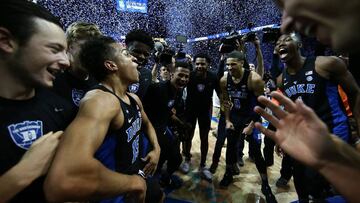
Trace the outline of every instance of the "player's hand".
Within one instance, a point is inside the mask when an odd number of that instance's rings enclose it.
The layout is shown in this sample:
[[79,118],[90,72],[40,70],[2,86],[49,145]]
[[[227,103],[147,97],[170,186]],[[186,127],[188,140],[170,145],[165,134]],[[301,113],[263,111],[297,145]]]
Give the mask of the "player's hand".
[[148,175],[153,175],[155,172],[157,168],[158,163],[160,155],[160,150],[153,150],[149,152],[146,157],[142,158],[143,161],[147,163],[143,169],[145,174]]
[[335,148],[335,144],[327,127],[317,116],[314,111],[305,105],[301,100],[297,100],[295,103],[283,95],[272,91],[271,96],[284,106],[285,110],[281,109],[278,105],[274,104],[270,100],[263,96],[258,97],[258,101],[270,109],[274,113],[271,115],[259,106],[255,107],[255,111],[272,123],[277,130],[275,132],[265,128],[259,123],[254,124],[260,131],[271,138],[288,154],[292,157],[314,168],[320,168],[326,163],[324,163],[328,156],[334,152]]
[[52,161],[59,143],[61,135],[63,134],[63,131],[57,131],[56,133],[50,132],[44,135],[38,139],[33,143],[29,149],[23,156],[19,163],[27,171],[31,171],[37,177],[46,174]]

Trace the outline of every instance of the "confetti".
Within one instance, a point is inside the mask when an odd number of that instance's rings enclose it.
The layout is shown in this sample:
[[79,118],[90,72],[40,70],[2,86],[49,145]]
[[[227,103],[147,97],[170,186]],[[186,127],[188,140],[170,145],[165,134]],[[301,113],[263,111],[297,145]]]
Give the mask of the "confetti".
[[[120,41],[122,36],[126,35],[130,30],[139,28],[145,30],[155,37],[169,38],[169,44],[173,47],[177,47],[174,39],[176,35],[181,34],[189,38],[202,37],[214,34],[226,32],[225,26],[231,25],[237,30],[245,28],[249,22],[253,22],[255,27],[259,26],[279,23],[281,18],[280,12],[272,0],[148,0],[148,14],[138,13],[120,12],[116,10],[116,0],[37,0],[37,3],[47,8],[54,14],[59,17],[65,28],[73,22],[78,21],[92,22],[97,24],[106,35],[111,36]],[[218,49],[221,43],[220,39],[186,44],[184,50],[192,55],[199,52],[204,52],[209,54],[213,59],[212,67],[216,67],[219,57]],[[269,44],[262,44],[262,49],[264,56],[266,68],[270,67],[273,46]],[[253,45],[247,45],[247,53],[249,62],[256,63],[255,51]],[[262,33],[258,33],[260,38]]]

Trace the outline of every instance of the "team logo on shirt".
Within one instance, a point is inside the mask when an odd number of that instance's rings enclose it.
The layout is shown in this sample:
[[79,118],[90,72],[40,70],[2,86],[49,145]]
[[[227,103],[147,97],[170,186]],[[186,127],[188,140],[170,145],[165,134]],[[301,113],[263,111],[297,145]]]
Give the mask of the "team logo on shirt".
[[75,105],[78,106],[79,106],[80,102],[80,101],[83,97],[85,93],[83,90],[73,89],[72,90],[72,99]]
[[309,82],[313,80],[313,77],[311,76],[309,76],[305,79]]
[[21,148],[25,149],[29,149],[33,142],[34,142],[43,135],[43,125],[42,121],[36,120],[38,121],[25,121],[20,123],[12,124],[8,126],[8,130],[11,137],[15,144]]
[[313,73],[313,71],[307,71],[305,74],[305,76],[310,75],[314,74]]
[[203,84],[199,84],[198,83],[197,88],[199,92],[203,92],[205,88],[205,85]]
[[289,87],[285,89],[285,92],[288,97],[291,97],[298,94],[313,94],[315,92],[316,84],[297,84],[295,85],[289,86]]
[[139,83],[135,83],[129,86],[129,92],[133,93],[137,93],[139,89],[140,84]]

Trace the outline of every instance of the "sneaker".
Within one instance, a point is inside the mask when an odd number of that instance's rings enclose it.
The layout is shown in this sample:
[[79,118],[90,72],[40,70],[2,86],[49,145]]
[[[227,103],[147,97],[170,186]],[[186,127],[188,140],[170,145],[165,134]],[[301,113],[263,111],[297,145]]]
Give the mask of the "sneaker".
[[187,174],[190,170],[190,161],[184,161],[180,166],[180,171],[185,174]]
[[202,167],[198,170],[200,171],[200,176],[201,178],[206,180],[211,183],[212,182],[212,178],[213,178],[212,174],[209,170],[208,168]]
[[242,156],[240,159],[239,157],[238,164],[241,168],[242,167],[244,166],[244,162]]
[[277,203],[277,201],[271,190],[270,186],[268,185],[262,184],[261,190],[266,199],[266,203]]
[[233,182],[233,178],[232,174],[226,173],[225,173],[223,178],[220,182],[219,185],[220,187],[225,189],[226,188]]
[[218,163],[213,162],[210,167],[209,171],[213,174],[215,174],[218,166]]
[[290,187],[288,185],[288,180],[282,177],[281,177],[277,180],[276,185],[277,187],[286,189],[286,188]]

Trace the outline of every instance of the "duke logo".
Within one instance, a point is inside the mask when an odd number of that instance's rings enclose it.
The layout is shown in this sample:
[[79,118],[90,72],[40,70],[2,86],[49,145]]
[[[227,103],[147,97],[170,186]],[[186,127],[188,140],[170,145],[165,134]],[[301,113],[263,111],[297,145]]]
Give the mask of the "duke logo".
[[10,134],[12,139],[16,145],[24,149],[29,149],[33,142],[34,142],[40,137],[43,135],[43,125],[42,121],[36,120],[38,121],[25,121],[20,123],[12,124],[8,126],[8,130]]

